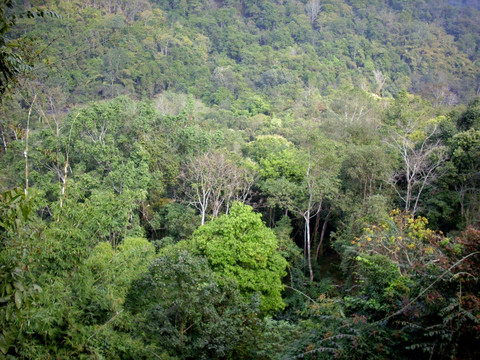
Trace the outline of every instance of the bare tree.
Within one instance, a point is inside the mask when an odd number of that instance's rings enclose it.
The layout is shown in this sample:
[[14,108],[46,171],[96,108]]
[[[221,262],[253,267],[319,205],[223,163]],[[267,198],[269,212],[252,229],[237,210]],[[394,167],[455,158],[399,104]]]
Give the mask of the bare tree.
[[213,154],[211,166],[210,172],[211,170],[212,198],[211,204],[212,210],[212,218],[217,217],[225,203],[228,203],[230,196],[235,190],[236,185],[235,182],[235,175],[236,169],[234,165],[228,161],[224,154]]
[[28,194],[29,182],[28,161],[29,142],[30,120],[31,115],[33,106],[37,97],[37,94],[35,93],[34,97],[28,111],[27,124],[25,135],[25,148],[24,152],[25,162],[25,187],[24,191],[26,197]]
[[381,91],[384,86],[386,79],[386,78],[380,70],[374,70],[373,72],[377,86],[377,91],[378,95],[381,95]]
[[206,213],[211,199],[213,187],[211,168],[212,159],[207,152],[205,155],[194,158],[180,174],[179,176],[184,186],[184,192],[190,205],[195,207],[201,214],[201,224],[202,226],[205,222]]
[[237,201],[246,202],[248,196],[255,179],[254,173],[244,166],[237,164],[224,153],[216,152],[210,152],[202,155],[198,156],[185,166],[179,177],[183,185],[183,190],[189,204],[199,210],[202,218],[201,222],[202,226],[205,222],[207,213],[211,212],[212,219],[218,216],[223,208],[227,214],[233,201]]
[[[46,168],[53,172],[57,177],[60,189],[59,202],[59,207],[62,209],[66,194],[68,171],[71,170],[69,162],[69,147],[73,126],[80,113],[77,114],[72,123],[70,129],[68,139],[66,146],[65,154],[60,154],[61,147],[60,145],[61,129],[64,122],[66,103],[66,96],[62,92],[60,87],[49,89],[43,89],[46,112],[40,103],[37,107],[37,111],[41,116],[48,127],[54,128],[55,138],[55,157],[51,162],[46,164]],[[57,220],[58,222],[60,214],[58,214]],[[59,109],[63,107],[63,111]]]
[[231,195],[230,200],[227,202],[226,213],[228,213],[230,204],[235,201],[245,203],[248,201],[248,197],[251,193],[251,190],[257,178],[257,174],[250,168],[246,166],[240,166],[235,173],[235,181],[233,182],[234,186],[232,186],[230,191]]
[[322,9],[322,6],[320,0],[310,0],[305,6],[306,13],[309,18],[312,25],[314,25],[318,17],[318,16]]
[[[402,169],[395,172],[391,180],[391,182],[398,194],[405,204],[405,211],[411,211],[414,215],[418,209],[419,201],[424,188],[428,184],[438,175],[437,171],[440,166],[447,158],[446,148],[442,144],[440,140],[432,141],[432,139],[437,130],[436,126],[428,130],[422,140],[414,141],[416,129],[414,125],[408,124],[399,130],[391,132],[389,145],[396,149],[402,161]],[[403,182],[406,186],[405,193],[401,193],[399,187]]]

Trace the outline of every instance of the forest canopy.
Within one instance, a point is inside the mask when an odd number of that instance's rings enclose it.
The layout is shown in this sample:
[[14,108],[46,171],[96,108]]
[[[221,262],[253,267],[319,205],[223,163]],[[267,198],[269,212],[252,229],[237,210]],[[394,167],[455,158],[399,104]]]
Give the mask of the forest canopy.
[[476,1],[318,0],[251,1],[75,0],[0,0],[0,359],[419,359],[479,359],[480,293],[480,119],[480,9]]

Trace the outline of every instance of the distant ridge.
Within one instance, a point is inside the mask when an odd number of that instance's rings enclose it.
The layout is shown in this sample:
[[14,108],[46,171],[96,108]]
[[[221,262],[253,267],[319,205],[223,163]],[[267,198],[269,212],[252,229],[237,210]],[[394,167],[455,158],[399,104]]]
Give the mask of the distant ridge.
[[472,7],[480,10],[480,1],[476,0],[449,0],[448,3],[453,6],[458,7]]

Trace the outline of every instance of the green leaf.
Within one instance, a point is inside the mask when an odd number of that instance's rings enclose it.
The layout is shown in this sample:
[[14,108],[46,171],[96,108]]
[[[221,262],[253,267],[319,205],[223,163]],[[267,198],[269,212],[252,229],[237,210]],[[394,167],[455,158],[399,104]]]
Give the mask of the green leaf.
[[8,350],[9,347],[6,339],[4,335],[0,333],[0,351],[4,354],[6,354]]
[[7,295],[10,294],[11,294],[11,293],[13,289],[13,288],[10,283],[7,283],[5,286],[5,290]]
[[20,308],[22,304],[22,293],[18,291],[16,291],[15,294],[15,303],[18,309],[20,309]]
[[24,221],[27,221],[30,213],[31,211],[29,210],[31,210],[29,206],[20,206],[21,211],[23,218]]
[[26,291],[25,290],[25,289],[22,283],[18,282],[15,282],[14,284],[16,288],[22,292]]

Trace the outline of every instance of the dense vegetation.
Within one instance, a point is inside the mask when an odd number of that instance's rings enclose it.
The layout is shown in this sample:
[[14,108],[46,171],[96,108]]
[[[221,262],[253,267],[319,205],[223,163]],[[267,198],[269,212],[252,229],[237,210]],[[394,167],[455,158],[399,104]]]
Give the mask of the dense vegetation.
[[480,12],[477,1],[378,0],[186,1],[50,0],[0,1],[0,113],[0,359],[418,359],[479,359],[480,301],[480,70]]

